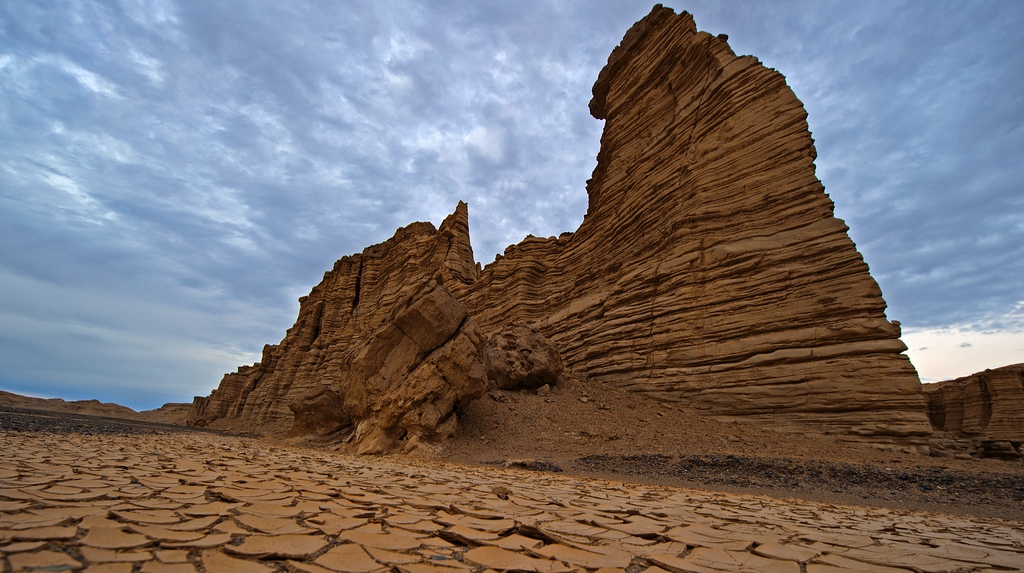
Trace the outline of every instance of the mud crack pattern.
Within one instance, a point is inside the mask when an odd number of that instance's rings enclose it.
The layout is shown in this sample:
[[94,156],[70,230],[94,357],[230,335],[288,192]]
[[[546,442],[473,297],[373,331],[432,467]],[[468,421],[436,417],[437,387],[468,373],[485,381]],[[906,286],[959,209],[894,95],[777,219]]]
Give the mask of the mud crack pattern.
[[368,573],[372,572],[445,573],[500,571],[567,572],[571,571],[640,572],[783,571],[817,573],[840,571],[1013,571],[1024,566],[1023,523],[883,509],[871,509],[578,478],[513,469],[472,467],[394,458],[344,456],[316,450],[278,446],[247,438],[201,433],[69,433],[0,431],[0,557],[5,571],[170,572],[253,572]]

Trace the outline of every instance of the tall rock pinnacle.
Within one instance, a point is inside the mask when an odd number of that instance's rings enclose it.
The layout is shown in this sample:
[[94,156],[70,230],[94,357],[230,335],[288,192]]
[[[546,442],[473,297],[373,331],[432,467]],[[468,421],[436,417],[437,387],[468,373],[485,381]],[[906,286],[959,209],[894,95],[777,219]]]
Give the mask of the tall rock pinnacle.
[[803,107],[781,75],[750,56],[737,57],[724,39],[698,31],[691,16],[658,6],[626,33],[594,85],[591,112],[606,121],[597,166],[588,184],[589,208],[583,224],[569,239],[529,240],[510,248],[502,259],[487,267],[464,299],[486,333],[512,321],[534,324],[557,344],[570,368],[593,379],[616,383],[664,399],[721,414],[763,418],[779,425],[898,440],[930,433],[918,377],[905,354],[898,327],[886,320],[883,296],[815,175],[815,151]]

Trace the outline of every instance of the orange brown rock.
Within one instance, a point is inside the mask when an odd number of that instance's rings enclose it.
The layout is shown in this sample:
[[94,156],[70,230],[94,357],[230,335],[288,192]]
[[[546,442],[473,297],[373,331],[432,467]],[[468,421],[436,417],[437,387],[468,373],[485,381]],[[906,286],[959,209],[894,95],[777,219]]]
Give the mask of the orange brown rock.
[[1020,447],[1024,442],[1024,363],[987,370],[954,380],[925,385],[925,394],[928,398],[930,418],[935,429],[978,442],[979,454],[990,457],[1004,457],[1008,459],[1021,459]]
[[[428,223],[415,223],[399,230],[391,240],[338,261],[309,295],[300,299],[299,317],[280,345],[265,347],[262,362],[226,375],[220,387],[208,397],[196,399],[189,417],[190,424],[266,431],[302,433],[314,428],[331,432],[350,426],[348,448],[361,453],[381,453],[394,450],[413,451],[428,442],[448,437],[458,425],[453,409],[461,402],[481,396],[485,389],[480,349],[484,341],[478,328],[449,290],[451,284],[472,281],[476,272],[468,239],[468,210],[464,203],[438,230]],[[335,425],[328,424],[324,409],[335,416]],[[296,420],[295,411],[307,416]]]
[[606,121],[597,168],[588,184],[589,208],[581,227],[569,237],[525,240],[483,271],[465,297],[473,316],[487,333],[515,320],[534,325],[555,343],[570,368],[593,379],[620,384],[665,400],[724,414],[759,418],[777,425],[834,430],[879,440],[909,440],[930,433],[917,374],[904,354],[898,326],[886,320],[882,295],[815,174],[815,152],[803,107],[781,75],[750,57],[737,57],[724,40],[696,30],[692,17],[659,7],[628,32],[595,83],[591,112]]

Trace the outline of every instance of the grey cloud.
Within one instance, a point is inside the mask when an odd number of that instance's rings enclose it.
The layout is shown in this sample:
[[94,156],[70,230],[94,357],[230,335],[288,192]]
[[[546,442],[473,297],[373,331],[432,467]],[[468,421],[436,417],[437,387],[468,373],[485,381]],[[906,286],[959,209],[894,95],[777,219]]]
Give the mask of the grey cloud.
[[[449,2],[125,2],[9,3],[0,8],[0,226],[0,287],[20,295],[0,303],[0,353],[17,365],[0,377],[0,387],[69,389],[77,364],[82,386],[103,379],[140,405],[155,406],[154,388],[211,388],[221,373],[256,358],[263,344],[276,342],[294,319],[297,297],[305,294],[337,258],[383,240],[414,219],[438,222],[461,200],[468,200],[475,253],[483,263],[528,234],[546,236],[576,229],[586,209],[585,182],[594,166],[602,124],[588,115],[591,84],[627,27],[651,10],[649,2],[565,3]],[[767,5],[696,0],[688,5],[701,29],[728,34],[737,53],[753,53],[785,74],[807,106],[818,146],[820,175],[890,301],[890,316],[910,327],[969,323],[989,327],[1023,324],[1013,309],[1021,269],[1021,108],[1020,11],[1013,2],[869,4],[806,2]]]

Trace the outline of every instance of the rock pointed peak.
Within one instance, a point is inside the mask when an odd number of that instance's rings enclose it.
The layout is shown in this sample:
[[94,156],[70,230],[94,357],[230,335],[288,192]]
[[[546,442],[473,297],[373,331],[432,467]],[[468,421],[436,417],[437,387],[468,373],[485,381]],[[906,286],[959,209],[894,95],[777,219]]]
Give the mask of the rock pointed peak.
[[475,281],[479,273],[475,260],[471,244],[469,230],[468,205],[463,201],[459,201],[454,212],[444,219],[438,230],[439,235],[448,239],[448,249],[444,264],[447,271],[451,277],[467,285]]
[[593,97],[589,104],[589,108],[593,117],[597,119],[607,119],[607,97],[617,73],[628,61],[630,55],[648,34],[652,30],[665,25],[678,25],[683,33],[693,34],[697,33],[696,25],[691,15],[686,11],[676,14],[671,8],[667,8],[660,4],[656,4],[648,15],[638,21],[627,31],[619,45],[615,47],[609,56],[607,63],[600,73],[592,89]]
[[453,230],[457,229],[465,231],[468,236],[469,225],[468,220],[468,204],[460,199],[454,211],[444,219],[439,228],[439,232],[443,233],[447,230]]

